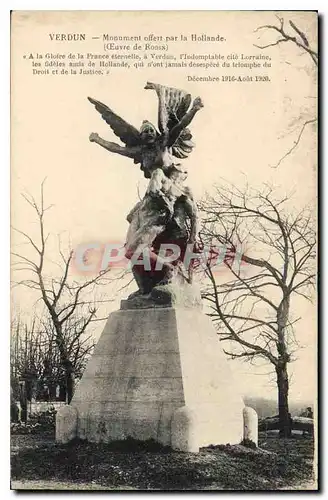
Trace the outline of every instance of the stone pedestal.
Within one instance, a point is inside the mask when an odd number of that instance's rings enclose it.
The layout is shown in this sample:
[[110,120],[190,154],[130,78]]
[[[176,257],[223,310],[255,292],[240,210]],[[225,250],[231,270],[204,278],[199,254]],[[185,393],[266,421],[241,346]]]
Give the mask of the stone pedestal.
[[[153,439],[163,444],[185,451],[198,451],[200,447],[212,444],[240,443],[243,438],[243,402],[211,321],[199,309],[158,308],[122,310],[110,314],[107,323],[75,393],[70,406],[76,411],[76,436],[95,442],[116,440],[131,437],[142,440]],[[61,434],[66,432],[57,432],[57,440],[62,441]],[[64,428],[59,411],[58,422]],[[75,426],[70,421],[70,430]]]

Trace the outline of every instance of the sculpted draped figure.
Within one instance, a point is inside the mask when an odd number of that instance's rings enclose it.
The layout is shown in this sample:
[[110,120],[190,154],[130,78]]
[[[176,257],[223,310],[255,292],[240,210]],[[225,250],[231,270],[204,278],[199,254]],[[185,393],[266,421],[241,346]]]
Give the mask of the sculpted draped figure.
[[[150,179],[144,198],[131,210],[127,217],[129,224],[125,247],[126,257],[133,262],[133,273],[139,289],[133,296],[149,294],[156,287],[170,283],[178,273],[187,281],[191,281],[190,269],[183,269],[183,258],[188,244],[195,245],[198,232],[198,221],[197,208],[191,190],[183,184],[187,177],[187,172],[177,160],[187,158],[194,146],[191,133],[188,127],[195,115],[203,106],[201,99],[196,97],[191,106],[191,95],[183,91],[153,83],[147,82],[145,89],[154,89],[158,97],[158,131],[154,125],[145,119],[139,130],[125,121],[104,104],[89,97],[89,100],[125,145],[121,146],[103,139],[96,133],[91,133],[89,139],[111,152],[131,158],[136,164],[140,164],[145,177]],[[179,258],[169,263],[159,251],[162,243],[178,245],[181,251]],[[150,268],[146,269],[135,260],[136,256],[141,256],[146,248],[150,261]]]

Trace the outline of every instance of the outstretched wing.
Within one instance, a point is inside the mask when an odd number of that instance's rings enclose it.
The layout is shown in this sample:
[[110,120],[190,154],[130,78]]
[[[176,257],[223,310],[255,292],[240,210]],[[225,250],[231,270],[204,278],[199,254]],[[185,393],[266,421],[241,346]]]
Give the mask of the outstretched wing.
[[[158,117],[158,122],[159,130],[163,133],[170,132],[179,122],[188,111],[191,103],[191,95],[182,90],[164,86],[163,85],[147,82],[145,89],[152,89],[156,91],[159,100]],[[192,135],[189,129],[185,128],[180,134],[172,147],[172,154],[178,158],[187,158],[195,144],[191,141]]]
[[180,134],[176,141],[175,142],[172,147],[172,153],[175,157],[183,159],[188,157],[188,156],[191,152],[195,146],[195,143],[190,139],[192,139],[192,135],[189,129],[185,128]]
[[88,97],[88,100],[95,106],[96,110],[100,113],[102,117],[106,122],[112,129],[115,135],[119,137],[128,147],[136,146],[141,143],[141,139],[140,134],[138,130],[116,114],[107,106],[99,101],[92,98]]

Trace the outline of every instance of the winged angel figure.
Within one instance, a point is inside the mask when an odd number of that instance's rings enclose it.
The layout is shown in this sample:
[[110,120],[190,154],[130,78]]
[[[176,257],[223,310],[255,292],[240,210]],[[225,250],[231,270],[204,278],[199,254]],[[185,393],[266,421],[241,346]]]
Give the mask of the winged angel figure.
[[[133,272],[141,294],[148,294],[154,286],[170,282],[188,243],[194,243],[198,230],[198,221],[196,205],[191,192],[183,183],[187,176],[187,172],[177,160],[187,158],[194,146],[191,133],[188,127],[195,115],[203,106],[201,99],[196,97],[191,106],[191,95],[183,91],[153,83],[147,82],[145,89],[154,89],[158,97],[158,130],[151,122],[144,120],[139,130],[125,121],[104,104],[92,98],[87,97],[125,146],[104,140],[96,133],[91,133],[89,139],[109,151],[133,159],[135,164],[140,164],[145,177],[150,179],[145,196],[128,214],[127,219],[130,224],[125,245],[127,258],[132,259],[142,254],[146,247],[149,252],[151,266],[147,272],[134,262]],[[176,262],[169,262],[160,255],[160,244],[169,242],[178,243],[182,251]]]

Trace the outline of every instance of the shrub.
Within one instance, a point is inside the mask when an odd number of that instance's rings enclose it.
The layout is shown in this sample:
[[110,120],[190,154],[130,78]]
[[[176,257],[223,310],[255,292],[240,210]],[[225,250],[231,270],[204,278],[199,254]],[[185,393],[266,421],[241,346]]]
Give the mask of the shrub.
[[45,411],[36,412],[29,415],[28,420],[26,424],[21,422],[15,422],[11,423],[11,430],[12,434],[35,434],[55,431],[55,421],[56,411],[54,407],[52,407]]
[[247,447],[248,448],[256,449],[257,447],[256,443],[253,441],[249,439],[243,439],[240,444],[243,446]]

